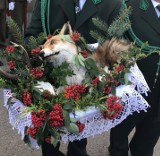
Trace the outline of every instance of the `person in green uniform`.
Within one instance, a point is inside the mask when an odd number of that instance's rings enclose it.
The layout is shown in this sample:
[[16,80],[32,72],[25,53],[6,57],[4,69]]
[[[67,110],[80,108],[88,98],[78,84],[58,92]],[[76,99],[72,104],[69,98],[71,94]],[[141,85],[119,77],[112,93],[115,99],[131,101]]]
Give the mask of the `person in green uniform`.
[[[72,29],[78,31],[85,38],[87,43],[91,44],[96,42],[96,40],[91,37],[90,32],[92,30],[97,30],[97,28],[92,22],[92,18],[94,17],[98,17],[102,20],[109,24],[111,23],[118,14],[121,7],[121,0],[79,0],[79,2],[76,0],[36,0],[35,7],[32,17],[31,22],[28,28],[25,36],[28,37],[32,35],[36,37],[39,33],[44,32],[48,34],[53,34],[57,29],[61,29],[64,24],[68,21],[69,21],[72,27]],[[77,141],[69,142],[67,154],[67,156],[87,156],[86,146],[87,144],[87,139],[83,139],[79,141]],[[59,152],[59,143],[55,149],[52,145],[45,143],[42,146],[42,150],[43,156],[58,156],[63,155],[63,154]]]
[[[160,51],[160,0],[126,0],[126,5],[132,7],[132,14],[130,18],[132,24],[130,29],[127,35],[130,40],[135,42],[137,45],[141,46],[144,42],[148,42],[148,46],[143,49],[145,53],[153,52],[150,56],[137,62],[137,63],[145,78],[149,86],[151,91],[148,96],[144,95],[145,99],[147,100],[151,107],[146,111],[148,112],[143,112],[139,113],[135,112],[120,124],[111,130],[110,137],[110,146],[109,148],[110,156],[128,156],[128,150],[130,147],[131,156],[153,156],[154,148],[158,140],[160,133],[160,55],[159,55],[153,51]],[[128,137],[129,133],[134,129],[135,127],[135,133],[129,145],[128,141]]]

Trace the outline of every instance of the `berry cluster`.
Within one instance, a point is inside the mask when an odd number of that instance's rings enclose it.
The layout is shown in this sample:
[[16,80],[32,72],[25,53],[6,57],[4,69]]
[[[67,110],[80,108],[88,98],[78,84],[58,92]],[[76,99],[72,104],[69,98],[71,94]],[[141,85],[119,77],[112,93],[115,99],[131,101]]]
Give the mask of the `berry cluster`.
[[121,103],[118,102],[118,97],[116,96],[111,96],[107,99],[106,104],[106,106],[107,110],[103,112],[102,113],[104,118],[107,119],[112,119],[116,118],[118,114],[122,111],[123,107]]
[[76,84],[72,86],[68,86],[63,90],[65,90],[64,97],[67,99],[72,98],[74,100],[79,100],[81,98],[81,94],[85,93],[86,90],[84,85],[82,84],[80,85]]
[[60,127],[64,125],[64,120],[62,112],[62,108],[60,104],[55,104],[53,105],[53,109],[49,114],[49,125],[52,127]]

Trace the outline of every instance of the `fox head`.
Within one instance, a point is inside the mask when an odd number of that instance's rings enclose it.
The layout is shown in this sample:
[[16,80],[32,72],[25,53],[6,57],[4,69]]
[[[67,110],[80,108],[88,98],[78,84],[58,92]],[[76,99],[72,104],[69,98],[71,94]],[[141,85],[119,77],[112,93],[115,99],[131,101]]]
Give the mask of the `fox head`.
[[[77,53],[77,48],[74,42],[70,39],[70,35],[73,33],[71,27],[69,23],[65,23],[60,32],[58,35],[53,36],[46,41],[41,47],[42,51],[41,49],[40,56],[45,59],[46,59],[51,62],[59,61],[58,65],[64,61],[68,61],[64,59],[71,59],[73,55]],[[65,33],[68,28],[69,30],[69,34],[65,35]],[[71,40],[71,42],[68,42],[67,38]]]

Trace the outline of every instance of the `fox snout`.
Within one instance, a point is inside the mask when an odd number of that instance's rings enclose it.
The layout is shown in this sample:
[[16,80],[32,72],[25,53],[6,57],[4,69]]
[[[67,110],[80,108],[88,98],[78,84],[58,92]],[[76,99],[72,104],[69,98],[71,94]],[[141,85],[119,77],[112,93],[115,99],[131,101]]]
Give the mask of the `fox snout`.
[[40,57],[44,58],[45,54],[45,53],[42,49],[39,54]]

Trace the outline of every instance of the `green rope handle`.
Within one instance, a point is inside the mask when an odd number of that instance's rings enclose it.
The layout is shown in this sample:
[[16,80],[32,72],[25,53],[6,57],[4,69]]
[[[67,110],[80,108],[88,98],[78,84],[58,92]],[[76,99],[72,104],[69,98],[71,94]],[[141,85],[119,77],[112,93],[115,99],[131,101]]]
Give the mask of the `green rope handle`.
[[50,31],[50,19],[49,21],[50,13],[50,0],[48,0],[47,13],[47,29],[49,34],[51,34]]
[[43,31],[47,34],[47,31],[45,21],[45,14],[47,2],[49,0],[41,0],[41,19]]
[[[132,28],[130,28],[128,32],[129,32],[129,34],[131,37],[135,42],[138,46],[140,46],[144,44],[144,42],[139,39],[135,34],[136,33],[134,33]],[[154,52],[158,51],[156,52],[160,51],[160,47],[154,46],[146,45],[144,49],[142,50],[145,52],[151,52],[149,51],[154,50]]]

